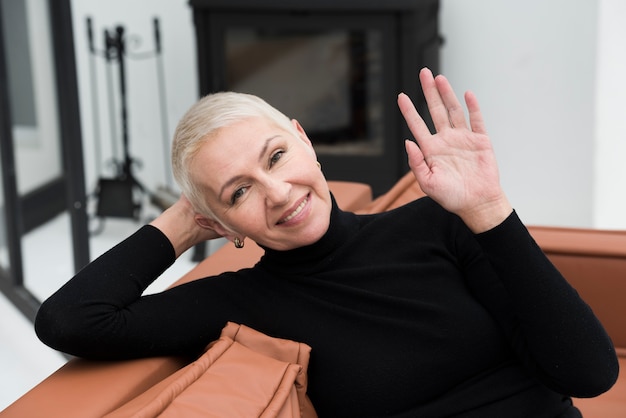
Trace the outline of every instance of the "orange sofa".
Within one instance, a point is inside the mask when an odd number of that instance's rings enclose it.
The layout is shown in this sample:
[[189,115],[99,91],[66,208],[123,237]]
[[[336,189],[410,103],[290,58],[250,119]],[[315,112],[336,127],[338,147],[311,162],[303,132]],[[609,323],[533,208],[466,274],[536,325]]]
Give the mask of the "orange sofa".
[[[153,358],[122,362],[95,362],[74,358],[0,413],[0,418],[50,417],[77,418],[100,417],[124,404],[185,365],[188,360],[180,358]],[[603,231],[588,229],[529,227],[531,233],[549,257],[590,305],[607,329],[617,347],[622,368],[626,366],[626,328],[622,323],[626,316],[626,231]],[[389,191],[376,199],[372,199],[371,189],[365,184],[342,182],[328,182],[341,208],[362,213],[372,213],[388,210],[424,195],[410,172]],[[252,265],[262,255],[262,250],[251,242],[239,251],[231,245],[225,245],[177,281],[175,285],[199,278]],[[596,398],[573,400],[587,418],[626,418],[626,374],[622,373],[617,383],[610,391]]]

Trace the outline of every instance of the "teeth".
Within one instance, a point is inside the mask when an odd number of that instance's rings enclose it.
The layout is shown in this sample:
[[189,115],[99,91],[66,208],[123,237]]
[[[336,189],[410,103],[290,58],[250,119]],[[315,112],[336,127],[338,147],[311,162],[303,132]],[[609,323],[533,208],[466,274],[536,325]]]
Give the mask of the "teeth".
[[279,221],[279,225],[280,224],[287,222],[294,217],[299,214],[304,207],[308,201],[308,196],[291,214]]

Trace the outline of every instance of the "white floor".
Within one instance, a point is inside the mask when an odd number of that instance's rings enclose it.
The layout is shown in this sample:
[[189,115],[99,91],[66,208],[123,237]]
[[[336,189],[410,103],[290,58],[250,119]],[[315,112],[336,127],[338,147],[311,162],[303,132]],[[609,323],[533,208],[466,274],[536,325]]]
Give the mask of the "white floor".
[[0,368],[2,371],[0,377],[0,410],[5,408],[24,393],[62,365],[65,361],[61,355],[45,346],[35,337],[32,324],[0,293],[0,316],[2,320],[0,324]]
[[[34,332],[32,325],[0,292],[0,412],[59,367],[65,362],[64,356],[40,343]],[[70,259],[65,255],[54,254],[56,249],[69,248],[68,220],[61,216],[23,240],[23,251],[25,255],[25,275],[36,296],[43,298],[52,292],[71,276],[71,263],[59,263],[58,259]],[[136,229],[138,225],[129,220],[108,220],[102,233],[90,238],[91,254],[100,254]],[[194,266],[190,252],[182,255],[172,267],[147,290],[155,292],[164,288]],[[29,277],[50,277],[50,266],[55,266],[55,276],[63,275],[61,281],[47,280],[45,285],[41,283],[29,282]],[[46,272],[38,271],[42,266]],[[212,244],[211,250],[215,249],[216,245]]]

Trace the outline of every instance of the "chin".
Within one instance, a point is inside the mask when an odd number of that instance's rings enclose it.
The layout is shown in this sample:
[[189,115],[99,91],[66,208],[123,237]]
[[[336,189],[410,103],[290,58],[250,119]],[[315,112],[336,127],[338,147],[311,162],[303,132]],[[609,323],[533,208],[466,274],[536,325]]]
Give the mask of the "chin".
[[313,244],[321,239],[328,230],[330,223],[330,218],[329,216],[323,224],[317,225],[310,232],[304,240],[303,238],[303,242],[302,246],[309,245]]

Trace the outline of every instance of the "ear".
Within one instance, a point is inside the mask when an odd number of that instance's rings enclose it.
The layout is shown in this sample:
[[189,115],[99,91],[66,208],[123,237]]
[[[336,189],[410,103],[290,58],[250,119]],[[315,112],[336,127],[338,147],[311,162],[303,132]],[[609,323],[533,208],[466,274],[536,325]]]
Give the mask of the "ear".
[[197,213],[194,219],[197,225],[204,229],[212,230],[218,235],[222,237],[226,238],[232,241],[236,235],[234,233],[220,223],[220,222],[208,217],[198,214]]
[[292,119],[291,122],[296,130],[298,134],[299,139],[301,139],[305,144],[309,146],[309,147],[313,153],[314,157],[315,156],[315,152],[312,143],[308,137],[304,129],[296,119]]

